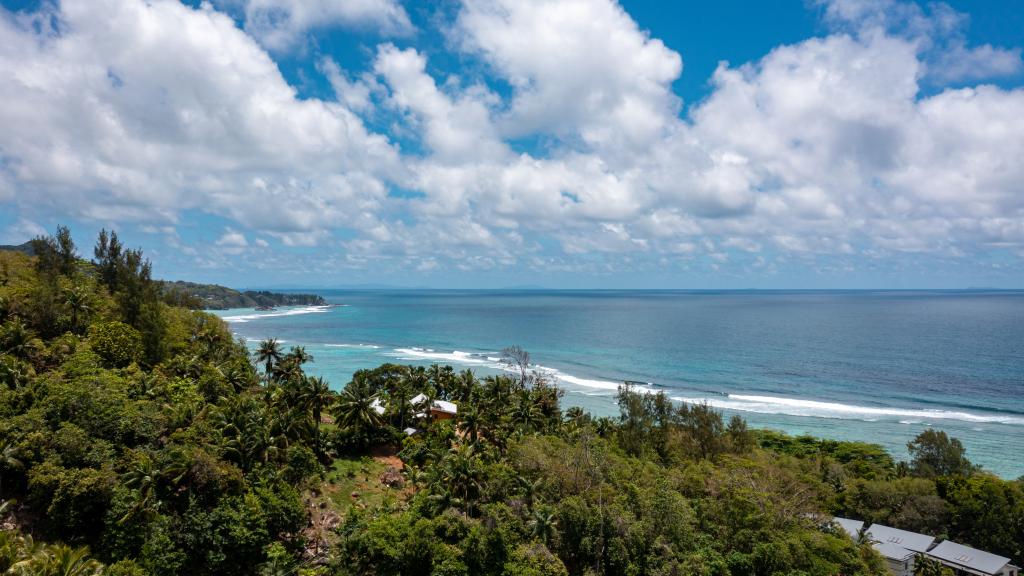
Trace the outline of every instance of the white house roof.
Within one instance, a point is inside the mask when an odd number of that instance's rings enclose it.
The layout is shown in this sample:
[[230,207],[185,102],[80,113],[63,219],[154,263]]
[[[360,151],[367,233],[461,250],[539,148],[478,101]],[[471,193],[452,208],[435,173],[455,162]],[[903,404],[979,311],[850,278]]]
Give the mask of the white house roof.
[[863,521],[839,517],[833,518],[833,522],[841,527],[851,538],[856,539],[864,525]]
[[947,540],[942,542],[930,551],[928,555],[945,563],[966,568],[981,574],[993,575],[999,573],[1001,569],[1009,563],[1009,558],[1002,557],[994,554],[979,550]]
[[904,561],[916,555],[916,553],[898,545],[886,542],[882,542],[873,544],[873,547],[884,557],[891,560],[900,561]]
[[385,407],[381,402],[379,398],[375,398],[371,405],[375,412],[381,415],[385,414]]
[[[431,409],[451,414],[457,414],[457,405],[454,403],[442,400],[434,400],[431,405]],[[419,394],[411,399],[410,403],[415,406],[426,402],[428,398],[425,394]]]
[[868,529],[867,533],[871,540],[876,542],[893,544],[911,551],[925,553],[931,547],[934,541],[934,537],[898,529],[878,524],[874,524]]
[[457,414],[457,405],[451,402],[440,400],[435,400],[432,407],[433,409],[452,414]]

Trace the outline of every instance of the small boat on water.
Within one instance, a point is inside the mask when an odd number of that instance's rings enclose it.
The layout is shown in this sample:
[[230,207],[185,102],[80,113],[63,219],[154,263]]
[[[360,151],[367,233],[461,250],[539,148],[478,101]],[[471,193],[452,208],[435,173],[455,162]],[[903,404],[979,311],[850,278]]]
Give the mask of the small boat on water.
[[273,311],[277,309],[273,306],[260,305],[260,306],[255,307],[256,312],[257,311]]

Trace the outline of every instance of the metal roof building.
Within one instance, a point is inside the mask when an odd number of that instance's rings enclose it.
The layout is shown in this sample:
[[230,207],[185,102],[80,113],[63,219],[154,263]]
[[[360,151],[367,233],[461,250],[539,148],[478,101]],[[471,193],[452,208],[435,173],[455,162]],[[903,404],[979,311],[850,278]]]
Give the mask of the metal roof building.
[[[454,417],[457,413],[457,405],[451,402],[442,400],[433,400],[430,405],[429,410],[434,416],[443,417]],[[426,404],[428,397],[424,394],[419,394],[409,401],[414,406]],[[417,414],[418,417],[422,417],[426,414],[422,412]]]
[[894,576],[913,576],[915,565],[916,553],[896,544],[887,542],[877,542],[873,544],[873,548],[885,559],[888,570]]
[[894,544],[886,543],[877,543],[872,546],[886,559],[897,561],[906,561],[916,556],[916,553]]
[[906,549],[915,552],[923,553],[927,552],[934,542],[934,537],[898,529],[883,525],[875,524],[868,529],[867,533],[871,540],[880,543],[889,543]]
[[1009,558],[1002,557],[994,554],[979,550],[947,540],[940,543],[927,553],[928,556],[958,571],[959,574],[966,574],[982,576],[1018,576],[1019,569],[1009,563]]
[[839,517],[834,517],[832,521],[836,524],[853,539],[857,539],[858,535],[865,525],[863,521]]

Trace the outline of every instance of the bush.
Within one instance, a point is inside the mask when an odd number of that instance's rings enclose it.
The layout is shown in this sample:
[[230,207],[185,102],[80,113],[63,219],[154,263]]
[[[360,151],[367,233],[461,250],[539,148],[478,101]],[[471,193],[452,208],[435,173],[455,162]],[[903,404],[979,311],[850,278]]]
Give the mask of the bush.
[[520,545],[513,554],[512,559],[505,565],[504,576],[568,576],[568,571],[561,561],[542,544],[537,543],[532,545]]
[[107,567],[105,571],[103,572],[104,576],[148,576],[148,573],[133,560],[121,560]]
[[91,326],[89,332],[89,342],[92,348],[103,360],[109,367],[125,367],[141,358],[143,349],[141,332],[128,325],[120,322],[108,322]]

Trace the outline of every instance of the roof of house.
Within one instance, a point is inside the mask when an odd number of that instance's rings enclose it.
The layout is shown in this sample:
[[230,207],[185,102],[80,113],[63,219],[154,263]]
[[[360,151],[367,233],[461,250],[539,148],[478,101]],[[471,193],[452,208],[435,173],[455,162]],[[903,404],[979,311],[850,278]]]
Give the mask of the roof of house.
[[433,409],[448,413],[455,414],[457,413],[457,405],[454,403],[442,400],[435,400],[432,407]]
[[875,542],[893,544],[912,551],[924,553],[931,547],[934,541],[934,537],[898,529],[878,524],[874,524],[867,531],[868,536]]
[[385,407],[381,402],[379,398],[375,398],[371,404],[371,406],[374,410],[376,412],[382,416],[385,412]]
[[946,540],[942,542],[929,551],[928,555],[943,562],[963,567],[985,574],[996,574],[1009,563],[1009,558],[1003,557]]
[[[431,405],[431,409],[452,414],[457,414],[457,405],[451,402],[440,400],[434,400]],[[421,393],[410,400],[410,403],[415,406],[426,402],[428,399],[426,395]]]
[[839,517],[833,518],[833,522],[838,525],[852,538],[856,539],[864,525],[863,521]]
[[874,543],[873,547],[884,557],[891,560],[900,561],[904,561],[916,555],[916,553],[898,545],[886,542]]

